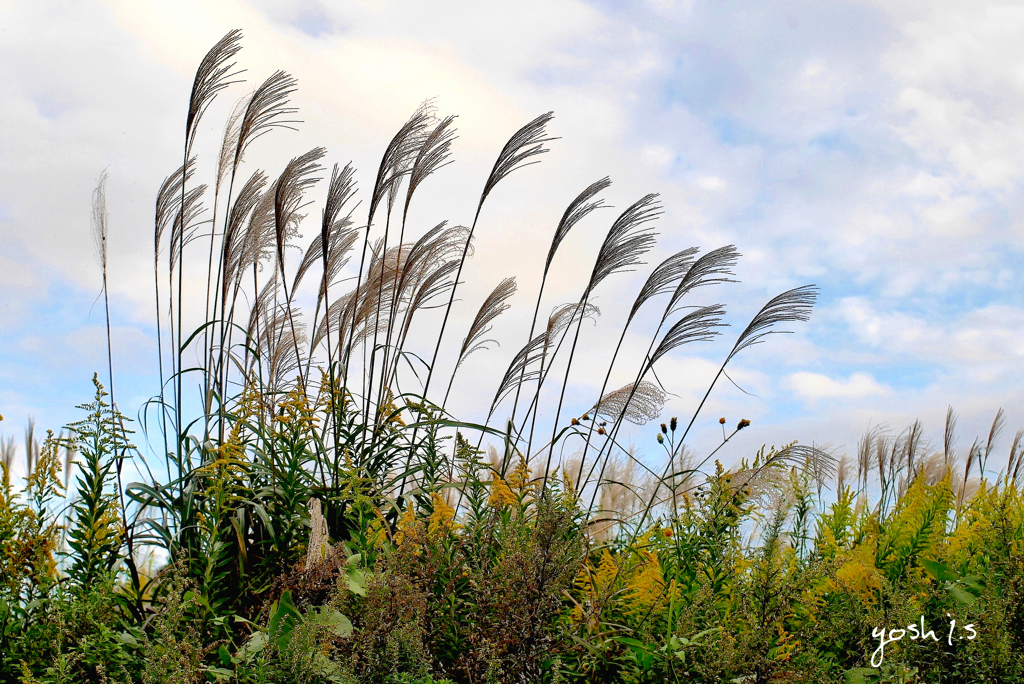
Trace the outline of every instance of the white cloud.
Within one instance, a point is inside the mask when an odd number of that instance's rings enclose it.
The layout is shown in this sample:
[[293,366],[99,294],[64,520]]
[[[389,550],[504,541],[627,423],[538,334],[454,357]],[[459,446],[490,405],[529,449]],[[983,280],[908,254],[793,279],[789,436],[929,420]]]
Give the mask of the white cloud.
[[786,384],[801,397],[805,399],[856,398],[887,394],[891,391],[877,382],[870,374],[862,372],[856,372],[846,379],[834,379],[822,374],[807,372],[796,372],[786,377]]

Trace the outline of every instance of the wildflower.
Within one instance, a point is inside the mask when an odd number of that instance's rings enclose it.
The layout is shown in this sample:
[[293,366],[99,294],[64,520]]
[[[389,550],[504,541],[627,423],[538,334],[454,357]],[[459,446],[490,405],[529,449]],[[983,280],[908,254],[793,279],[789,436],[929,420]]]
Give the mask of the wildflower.
[[606,433],[604,428],[603,427],[599,427],[597,431],[599,435],[605,435]]
[[572,418],[571,423],[573,426],[579,425],[579,420],[576,418]]
[[665,423],[661,423],[660,427],[663,434],[667,434],[668,433],[668,429],[666,424]]
[[657,440],[659,444],[663,444],[664,442],[664,438],[662,434],[658,433],[656,436]]
[[491,487],[491,491],[488,503],[492,508],[500,509],[507,505],[515,505],[517,501],[512,491],[499,475],[495,474]]
[[455,515],[455,511],[445,500],[440,494],[434,491],[431,495],[433,510],[428,520],[428,534],[435,536],[449,533],[457,526],[453,524]]
[[521,456],[519,462],[508,478],[507,483],[511,490],[521,495],[527,493],[532,487],[530,476],[532,472],[526,459]]
[[663,535],[667,538],[671,538],[673,536],[673,532],[672,528],[664,528],[662,531]]
[[581,420],[586,421],[590,420],[589,414],[584,414],[581,418]]
[[670,431],[675,432],[677,428],[677,417],[672,417],[670,421]]
[[726,423],[726,419],[725,417],[721,417],[719,420],[719,423],[723,425]]
[[414,529],[416,525],[416,516],[414,506],[410,504],[402,514],[399,519],[396,532],[394,536],[394,543],[400,546],[406,538],[408,533]]
[[744,428],[749,426],[751,424],[750,420],[744,419],[742,419],[739,423],[736,430],[740,430]]

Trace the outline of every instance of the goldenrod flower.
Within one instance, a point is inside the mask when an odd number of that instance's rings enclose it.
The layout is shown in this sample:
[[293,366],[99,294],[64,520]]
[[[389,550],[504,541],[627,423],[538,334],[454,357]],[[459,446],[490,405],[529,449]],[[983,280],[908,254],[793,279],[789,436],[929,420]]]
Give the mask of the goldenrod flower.
[[492,508],[499,509],[516,504],[517,500],[512,491],[499,475],[495,473],[491,486],[491,491],[488,503]]

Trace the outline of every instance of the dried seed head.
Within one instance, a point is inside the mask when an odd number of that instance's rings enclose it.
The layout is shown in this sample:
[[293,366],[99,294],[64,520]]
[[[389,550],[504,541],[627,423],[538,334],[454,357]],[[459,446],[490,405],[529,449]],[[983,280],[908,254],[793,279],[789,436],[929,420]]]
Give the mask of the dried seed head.
[[719,420],[719,423],[723,425],[726,423],[726,419],[725,417],[721,417]]

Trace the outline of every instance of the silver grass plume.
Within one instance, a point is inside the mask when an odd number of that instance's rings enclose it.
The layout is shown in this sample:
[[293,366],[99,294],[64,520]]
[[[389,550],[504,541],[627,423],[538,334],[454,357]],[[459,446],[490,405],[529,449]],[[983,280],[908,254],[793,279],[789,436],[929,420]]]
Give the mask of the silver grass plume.
[[245,112],[248,101],[244,98],[237,102],[226,120],[224,133],[220,150],[218,157],[215,183],[214,187],[215,195],[219,194],[225,178],[229,175],[234,176],[233,171],[237,168],[236,157],[240,133],[239,127],[240,121]]
[[640,257],[655,244],[655,232],[645,225],[662,213],[657,194],[648,194],[629,207],[616,219],[602,244],[583,298],[586,299],[603,280],[614,273],[631,270],[631,267],[641,264]]
[[92,196],[92,231],[94,246],[99,263],[103,273],[104,289],[106,289],[108,221],[107,215],[105,187],[109,176],[104,170],[100,175]]
[[297,81],[287,73],[278,70],[264,81],[249,98],[237,132],[233,163],[235,168],[239,165],[248,146],[258,138],[276,128],[296,130],[291,124],[301,123],[297,120],[280,118],[297,113],[297,108],[289,107],[289,96],[296,91]]
[[966,490],[972,467],[975,462],[980,460],[982,452],[982,445],[976,439],[968,453],[963,477],[963,481],[958,499],[961,503],[965,500]]
[[328,191],[328,195],[322,214],[320,241],[322,246],[323,272],[317,303],[317,312],[327,296],[328,288],[341,272],[348,260],[348,254],[355,242],[357,235],[355,230],[348,230],[352,224],[350,211],[348,215],[341,217],[341,211],[355,193],[354,167],[349,163],[339,171],[338,164],[334,165]]
[[313,175],[323,169],[317,162],[327,152],[323,147],[317,147],[304,154],[292,159],[288,164],[276,183],[274,198],[274,216],[278,263],[283,275],[285,249],[290,238],[297,235],[299,221],[304,218],[297,213],[304,206],[303,193],[320,179]]
[[305,347],[304,324],[293,320],[301,315],[297,309],[286,310],[286,306],[270,303],[270,311],[262,311],[258,334],[256,338],[257,348],[262,359],[264,376],[272,389],[279,390],[284,386],[288,379],[296,375],[300,367],[301,350]]
[[813,285],[806,285],[783,292],[772,299],[757,313],[740,336],[727,358],[726,363],[741,351],[764,340],[767,335],[780,333],[787,334],[793,331],[773,330],[774,326],[787,322],[808,322],[817,294],[817,287]]
[[589,303],[585,305],[577,303],[567,303],[556,306],[552,311],[545,328],[544,338],[546,346],[550,346],[553,340],[577,318],[594,320],[600,313],[600,309],[595,305]]
[[508,394],[523,382],[539,378],[540,369],[532,367],[540,361],[546,341],[546,335],[543,333],[533,338],[530,342],[517,352],[507,369],[499,385],[488,414],[488,420],[492,416],[497,407]]
[[681,281],[690,271],[694,263],[694,256],[700,250],[694,247],[685,249],[671,256],[661,263],[649,276],[633,304],[625,324],[627,327],[641,307],[650,299],[661,294],[678,291],[677,280]]
[[1024,460],[1024,429],[1019,429],[1015,435],[1011,447],[1008,460],[1007,471],[1010,481],[1019,487],[1021,483],[1019,477],[1022,464],[1022,460]]
[[458,262],[440,330],[437,335],[424,388],[424,396],[428,392],[457,289],[476,225],[484,202],[497,183],[517,169],[535,163],[539,160],[527,161],[531,158],[547,152],[543,144],[554,139],[546,137],[546,125],[553,117],[553,113],[549,112],[538,117],[518,130],[506,143],[498,156],[481,193],[475,214],[462,255]]
[[4,479],[2,484],[6,489],[10,484],[10,478],[16,453],[15,437],[11,436],[5,439],[0,434],[0,461],[2,461],[4,466]]
[[481,339],[492,329],[492,323],[497,317],[511,306],[507,301],[516,291],[517,287],[514,276],[503,279],[486,298],[477,313],[466,337],[463,341],[459,354],[456,369],[471,354],[486,347],[487,343],[493,341]]
[[838,461],[836,472],[836,489],[837,493],[842,494],[849,485],[851,463],[849,457],[844,453]]
[[[469,229],[462,226],[448,227],[442,222],[426,233],[413,245],[401,274],[397,289],[401,297],[409,300],[405,321],[399,328],[398,339],[402,341],[394,346],[399,349],[403,348],[405,338],[409,331],[414,313],[422,308],[432,308],[427,304],[454,284],[447,279],[459,269],[461,255],[473,253]],[[394,373],[397,365],[390,371]]]
[[944,459],[947,466],[951,466],[954,456],[954,449],[956,438],[957,415],[950,404],[947,410],[944,433],[943,450]]
[[314,333],[310,343],[310,351],[315,350],[330,332],[337,332],[339,329],[339,324],[346,319],[346,314],[350,309],[350,302],[354,296],[354,292],[349,292],[330,303],[325,312],[324,318],[320,319],[314,329]]
[[[355,289],[343,295],[330,304],[327,315],[315,328],[312,344],[314,348],[333,331],[346,331],[351,337],[351,342],[347,343],[349,349],[373,331],[363,327],[377,310],[377,289],[386,279],[393,278],[397,271],[408,271],[412,248],[408,245],[400,245],[389,248],[386,254],[381,254],[383,241],[379,240],[370,247],[371,257],[369,266]],[[381,291],[381,301],[389,304],[393,294],[403,290],[389,290],[386,295]],[[347,231],[344,235],[346,242],[356,239],[354,231]],[[378,316],[378,325],[387,325],[386,319],[382,324]]]
[[472,256],[473,250],[472,244],[466,242],[469,238],[469,230],[462,226],[446,227],[447,222],[443,221],[419,238],[409,251],[406,266],[401,275],[401,279],[397,289],[402,293],[410,287],[408,281],[418,277],[422,277],[438,264],[458,257],[464,249]]
[[169,261],[170,271],[174,270],[183,247],[191,243],[197,236],[197,231],[199,224],[195,221],[206,211],[201,201],[206,192],[207,187],[204,183],[184,193],[184,198],[173,220],[170,240],[172,245],[178,245],[177,249],[171,248]]
[[684,344],[695,341],[709,341],[720,334],[715,328],[726,326],[721,321],[721,317],[725,312],[723,305],[713,305],[706,307],[701,307],[686,315],[672,326],[652,354],[648,365],[648,369],[664,355],[676,348]]
[[[102,292],[104,303],[107,342],[110,401],[112,409],[116,406],[115,402],[112,357],[112,342],[108,284],[108,218],[106,202],[106,183],[109,175],[104,171],[100,176],[92,198],[92,223],[94,243],[102,272]],[[118,474],[120,477],[120,461],[118,461]],[[30,440],[31,434],[26,439]],[[30,431],[32,426],[30,421]],[[27,442],[27,447],[31,445]]]
[[989,457],[993,450],[996,441],[999,437],[1005,425],[1005,414],[1002,408],[999,408],[994,418],[979,465],[981,472],[981,477],[984,477],[985,472]]
[[195,157],[188,160],[187,166],[178,168],[174,173],[164,179],[158,191],[155,206],[154,229],[154,257],[158,260],[161,249],[162,237],[165,231],[180,210],[181,191],[183,182],[188,182],[195,173]]
[[381,160],[371,197],[367,222],[367,227],[372,224],[373,218],[380,203],[387,197],[389,210],[392,207],[397,190],[403,178],[410,173],[412,165],[427,137],[427,129],[434,116],[434,108],[430,100],[422,104],[399,130],[389,143]]
[[614,420],[621,418],[637,425],[643,425],[659,416],[663,410],[667,394],[654,383],[647,381],[642,381],[638,383],[630,383],[618,389],[607,393],[590,409],[589,413]]
[[885,425],[877,425],[862,435],[858,443],[857,460],[857,465],[858,469],[857,476],[858,485],[863,493],[866,491],[868,480],[873,467],[872,452],[875,442],[884,435],[885,429]]
[[449,378],[449,383],[442,402],[442,407],[446,406],[456,373],[463,362],[468,356],[477,351],[486,348],[489,342],[499,343],[495,340],[482,338],[492,329],[491,323],[502,313],[511,306],[506,302],[515,292],[517,288],[515,278],[506,278],[489,294],[479,309],[461,346],[456,364]]
[[33,469],[38,462],[40,457],[40,448],[39,443],[34,434],[35,422],[35,418],[29,417],[24,434],[24,438],[27,468],[26,475],[32,474]]
[[229,213],[223,240],[223,258],[222,299],[226,300],[226,295],[230,286],[236,283],[242,272],[253,260],[247,249],[250,234],[245,228],[248,219],[250,229],[254,225],[250,218],[255,209],[264,199],[263,190],[268,180],[265,174],[258,170],[244,183]]
[[539,116],[518,130],[507,142],[496,160],[482,192],[479,204],[480,206],[496,185],[515,170],[536,163],[540,160],[527,161],[532,158],[549,151],[543,144],[558,138],[547,137],[546,126],[554,117],[553,112],[549,112]]
[[403,348],[412,324],[413,314],[422,309],[437,308],[431,302],[451,289],[454,284],[454,274],[458,271],[459,261],[451,260],[442,262],[430,271],[427,276],[420,281],[414,292],[408,307],[408,311],[402,327],[401,341],[397,348]]
[[923,446],[923,426],[919,419],[915,421],[908,430],[902,444],[904,452],[903,460],[907,470],[910,474],[914,472],[916,463]]
[[699,287],[717,284],[738,282],[726,276],[734,275],[732,271],[740,255],[733,245],[727,245],[707,253],[696,260],[677,286],[666,308],[666,317],[677,310],[679,303],[686,294]]
[[549,317],[544,330],[536,336],[515,355],[500,383],[488,415],[488,419],[492,416],[497,407],[511,391],[517,388],[521,383],[540,378],[541,368],[534,368],[535,363],[542,366],[553,340],[575,320],[576,316],[593,319],[600,315],[600,309],[591,303],[583,306],[578,303],[569,303],[556,306]]
[[784,447],[773,454],[763,462],[752,467],[739,470],[730,475],[729,488],[734,491],[748,490],[751,496],[763,495],[776,484],[770,475],[782,466],[795,467],[814,474],[815,479],[832,479],[836,476],[837,460],[834,455],[818,447],[798,444],[793,444]]
[[403,223],[408,213],[409,208],[414,192],[424,180],[436,171],[450,163],[450,151],[452,142],[456,139],[455,130],[452,125],[456,116],[450,115],[443,119],[430,132],[423,141],[412,164],[405,203],[403,210]]
[[238,81],[230,80],[241,71],[233,72],[234,62],[228,63],[241,48],[239,42],[242,36],[241,29],[234,29],[228,33],[210,49],[202,61],[196,73],[190,98],[186,124],[186,144],[185,157],[189,157],[198,128],[199,121],[218,93],[225,88]]
[[[269,259],[274,253],[276,234],[275,212],[274,212],[276,192],[278,181],[274,180],[262,194],[256,202],[250,214],[241,251],[238,257],[241,264],[262,268],[262,262]],[[236,271],[236,278],[240,280],[242,268]]]
[[248,339],[256,343],[260,321],[267,311],[272,309],[278,294],[279,282],[275,273],[275,277],[269,278],[264,284],[254,301],[250,309],[248,325],[246,330]]
[[611,186],[610,178],[606,176],[590,185],[572,201],[565,211],[555,231],[546,259],[544,269],[544,276],[548,273],[554,257],[561,243],[575,225],[581,220],[595,210],[606,206],[601,199],[592,201],[597,194]]
[[[430,279],[433,262],[420,260],[415,266],[417,272],[404,281],[404,289],[396,290],[382,288],[385,282],[393,282],[399,273],[409,270],[409,256],[413,247],[409,245],[397,245],[383,251],[383,240],[378,240],[371,248],[371,260],[364,277],[354,291],[345,297],[345,303],[340,314],[341,329],[347,329],[351,339],[345,353],[349,353],[356,343],[387,328],[391,310],[402,311],[401,302],[409,302],[407,309],[411,315],[412,308],[422,305],[423,301],[416,303],[416,285],[428,280],[433,284],[437,279]],[[318,332],[316,339],[323,338]]]

